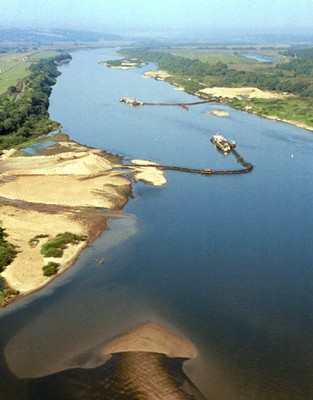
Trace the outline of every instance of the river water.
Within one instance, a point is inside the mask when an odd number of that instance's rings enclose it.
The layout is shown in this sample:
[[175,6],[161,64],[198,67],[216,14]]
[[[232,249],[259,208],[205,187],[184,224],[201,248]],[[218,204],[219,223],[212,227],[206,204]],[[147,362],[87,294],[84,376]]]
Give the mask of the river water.
[[[97,62],[114,57],[112,48],[73,53],[72,63],[61,67],[62,74],[53,90],[50,108],[51,117],[63,123],[63,129],[73,140],[130,158],[145,158],[164,164],[221,169],[238,168],[235,157],[219,155],[209,138],[218,131],[237,142],[237,151],[256,167],[251,174],[232,176],[205,176],[166,171],[167,185],[160,188],[142,184],[134,185],[133,195],[124,210],[126,214],[123,218],[111,221],[109,230],[83,252],[74,266],[46,288],[7,307],[0,313],[1,370],[0,399],[34,399],[28,390],[28,380],[78,366],[85,368],[101,364],[96,350],[109,338],[149,320],[155,321],[192,341],[199,351],[197,359],[185,363],[185,370],[207,399],[228,400],[313,399],[313,290],[312,247],[313,217],[312,213],[313,185],[312,163],[313,139],[312,133],[290,125],[269,120],[214,104],[194,106],[187,111],[177,107],[129,107],[118,102],[121,97],[128,96],[151,102],[192,102],[195,98],[163,82],[142,78],[143,71],[154,66],[125,71],[107,68]],[[214,117],[206,114],[214,109],[225,110],[231,114],[227,117]],[[106,262],[100,266],[94,261],[102,256]]]
[[248,54],[242,54],[242,56],[247,58],[255,60],[260,62],[267,63],[272,63],[278,61],[275,58],[262,55],[250,53],[246,53]]

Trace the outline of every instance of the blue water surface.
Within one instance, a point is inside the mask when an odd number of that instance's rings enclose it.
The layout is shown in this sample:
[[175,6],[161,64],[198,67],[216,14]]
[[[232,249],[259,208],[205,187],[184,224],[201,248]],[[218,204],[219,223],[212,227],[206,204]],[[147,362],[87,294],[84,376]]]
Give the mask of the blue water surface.
[[[216,131],[237,142],[237,151],[255,166],[251,174],[232,176],[205,176],[175,172],[165,172],[168,183],[162,188],[141,184],[134,185],[133,196],[125,208],[127,216],[111,221],[109,230],[83,252],[73,268],[45,289],[8,307],[1,315],[2,368],[5,379],[0,390],[10,390],[24,400],[29,398],[22,378],[33,378],[77,365],[77,355],[89,352],[110,338],[148,320],[154,320],[183,335],[195,344],[199,355],[195,360],[186,362],[186,371],[207,399],[299,400],[313,398],[312,363],[313,341],[313,324],[312,217],[313,185],[312,162],[313,138],[311,133],[296,127],[233,110],[219,104],[199,105],[186,110],[176,107],[129,107],[118,102],[121,97],[128,96],[150,102],[192,102],[195,98],[165,83],[142,77],[144,71],[155,66],[125,71],[105,67],[97,62],[112,58],[113,49],[74,52],[72,63],[61,67],[62,74],[53,90],[50,103],[50,117],[63,123],[63,129],[73,140],[130,158],[144,158],[165,164],[222,169],[239,167],[234,157],[220,155],[209,139]],[[214,109],[228,110],[230,116],[222,118],[206,115]],[[99,267],[94,260],[105,257],[105,264]]]

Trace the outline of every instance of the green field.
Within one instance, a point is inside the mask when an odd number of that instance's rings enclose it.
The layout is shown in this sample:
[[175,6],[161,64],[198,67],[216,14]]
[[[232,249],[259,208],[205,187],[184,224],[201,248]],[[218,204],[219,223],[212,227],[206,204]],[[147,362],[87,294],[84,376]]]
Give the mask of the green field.
[[275,50],[248,50],[225,49],[221,50],[211,49],[191,48],[182,47],[184,48],[170,49],[171,54],[191,59],[196,59],[206,63],[213,64],[220,62],[224,63],[234,69],[249,71],[259,68],[265,68],[274,67],[277,63],[262,63],[255,60],[244,57],[242,54],[251,53],[277,59],[277,62],[284,62],[288,60]]
[[44,58],[52,57],[58,54],[57,52],[43,51],[32,53],[10,53],[0,57],[0,94],[5,93],[10,86],[15,86],[18,82],[26,77],[29,73],[28,69],[30,64]]

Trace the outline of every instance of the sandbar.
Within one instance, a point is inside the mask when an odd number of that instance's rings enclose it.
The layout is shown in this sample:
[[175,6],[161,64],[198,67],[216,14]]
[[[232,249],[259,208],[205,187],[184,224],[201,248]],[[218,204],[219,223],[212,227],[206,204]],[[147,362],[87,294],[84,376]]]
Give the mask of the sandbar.
[[161,70],[149,70],[151,71],[146,71],[143,76],[145,78],[153,78],[157,80],[164,80],[167,78],[171,77],[171,76],[168,72]]
[[172,358],[195,358],[197,354],[196,349],[192,343],[154,322],[148,322],[125,333],[112,340],[104,347],[103,352],[105,355],[124,352],[147,352],[164,354]]
[[231,115],[228,113],[230,112],[219,110],[212,110],[211,112],[207,113],[207,115],[212,116],[223,117]]
[[[166,183],[163,172],[154,168],[137,167],[134,163],[128,166],[121,165],[120,159],[97,149],[93,149],[68,140],[65,135],[57,135],[54,139],[56,143],[44,150],[45,155],[27,156],[12,149],[3,151],[0,157],[0,205],[1,211],[0,224],[8,235],[7,240],[16,246],[18,253],[14,261],[0,274],[11,288],[19,291],[21,295],[28,294],[42,287],[55,277],[47,277],[43,275],[42,267],[51,261],[56,262],[60,265],[57,274],[61,273],[74,263],[80,252],[104,230],[108,228],[108,219],[104,210],[112,210],[111,219],[118,217],[131,195],[132,185],[130,174],[135,182],[139,180],[158,186]],[[76,245],[68,245],[61,258],[43,257],[40,252],[41,246],[49,239],[66,232],[86,236],[87,240]],[[43,236],[33,248],[29,242],[38,235]],[[143,163],[151,164],[144,160],[139,160]]]

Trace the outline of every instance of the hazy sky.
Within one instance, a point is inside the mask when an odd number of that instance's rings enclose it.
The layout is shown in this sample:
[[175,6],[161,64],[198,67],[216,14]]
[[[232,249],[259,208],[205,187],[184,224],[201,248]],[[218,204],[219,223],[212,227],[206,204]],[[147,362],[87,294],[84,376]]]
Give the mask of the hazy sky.
[[15,0],[0,0],[0,26],[61,27],[112,32],[122,32],[129,31],[133,32],[148,31],[154,32],[169,31],[180,31],[189,32],[205,30],[217,33],[248,31],[271,33],[281,31],[288,33],[313,33],[313,0],[155,0]]

